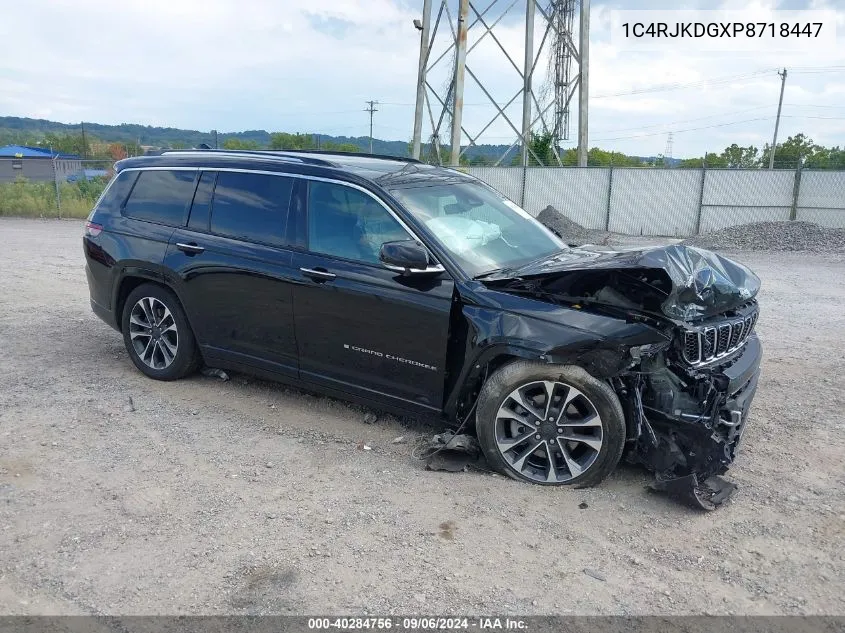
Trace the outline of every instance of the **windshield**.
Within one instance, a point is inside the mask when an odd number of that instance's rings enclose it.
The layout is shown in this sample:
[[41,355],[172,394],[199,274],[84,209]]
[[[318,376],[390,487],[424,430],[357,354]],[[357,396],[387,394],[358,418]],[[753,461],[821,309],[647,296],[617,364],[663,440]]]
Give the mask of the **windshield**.
[[390,189],[391,193],[417,218],[473,277],[496,270],[512,268],[567,248],[562,241],[518,206],[486,186],[478,183],[465,182],[452,184]]

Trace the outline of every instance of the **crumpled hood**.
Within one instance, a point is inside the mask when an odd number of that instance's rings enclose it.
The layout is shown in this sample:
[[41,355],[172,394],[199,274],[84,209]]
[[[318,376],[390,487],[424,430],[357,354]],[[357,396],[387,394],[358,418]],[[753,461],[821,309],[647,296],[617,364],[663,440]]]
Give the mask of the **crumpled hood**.
[[[659,305],[661,313],[675,320],[690,320],[714,315],[739,306],[756,296],[760,286],[760,279],[745,266],[707,250],[676,244],[676,245],[639,249],[611,250],[606,247],[587,246],[568,249],[509,272],[512,283],[551,280],[559,280],[579,271],[611,273],[600,277],[608,282],[601,288],[594,288],[596,303],[614,304],[618,307],[631,308],[640,303],[647,304],[632,288],[639,287],[650,294]],[[579,287],[569,281],[565,284],[543,284],[545,294],[553,294],[561,288]],[[624,291],[621,283],[616,282],[624,277]],[[490,276],[489,281],[495,283],[497,278]]]

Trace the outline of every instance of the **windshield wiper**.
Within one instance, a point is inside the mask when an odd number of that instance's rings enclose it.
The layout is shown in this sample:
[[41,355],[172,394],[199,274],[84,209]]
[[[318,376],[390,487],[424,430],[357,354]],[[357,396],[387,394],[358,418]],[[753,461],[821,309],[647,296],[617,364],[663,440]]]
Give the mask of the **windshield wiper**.
[[514,269],[506,267],[502,268],[499,268],[487,271],[473,277],[474,280],[478,280],[489,277],[493,275],[503,274],[513,272]]

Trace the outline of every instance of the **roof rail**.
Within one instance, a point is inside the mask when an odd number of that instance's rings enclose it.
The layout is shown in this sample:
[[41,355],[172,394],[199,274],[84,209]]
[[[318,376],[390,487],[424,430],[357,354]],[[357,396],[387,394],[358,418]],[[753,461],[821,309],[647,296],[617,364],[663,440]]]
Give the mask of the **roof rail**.
[[206,155],[213,154],[221,156],[233,156],[250,158],[277,159],[283,161],[295,161],[304,164],[308,164],[334,167],[338,166],[330,161],[317,158],[302,156],[290,156],[279,151],[271,150],[240,150],[218,149],[172,149],[161,152],[161,155],[173,155],[177,154],[188,155]]
[[414,158],[380,154],[355,152],[349,152],[333,150],[305,149],[288,149],[284,150],[274,150],[280,153],[301,154],[311,154],[333,156],[360,157],[365,158],[385,159],[411,163],[419,163],[423,162]]

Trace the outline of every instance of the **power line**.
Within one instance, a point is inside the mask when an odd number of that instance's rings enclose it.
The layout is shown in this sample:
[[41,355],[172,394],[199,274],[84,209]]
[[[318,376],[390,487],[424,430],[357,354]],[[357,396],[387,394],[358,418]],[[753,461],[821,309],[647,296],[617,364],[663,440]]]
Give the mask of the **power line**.
[[713,85],[720,85],[743,79],[748,79],[766,74],[775,69],[770,68],[766,69],[742,74],[702,80],[696,82],[667,84],[646,88],[638,89],[630,91],[592,96],[593,99],[605,98],[643,94],[668,91]]
[[[761,117],[717,124],[677,130],[672,131],[677,133],[724,127],[744,123],[770,120],[774,117]],[[657,132],[635,135],[607,138],[602,138],[594,139],[597,141],[606,141],[621,140],[659,136],[665,133],[664,131],[657,131]],[[800,119],[845,120],[845,117],[825,117],[801,115],[782,115],[781,118]],[[636,130],[642,128],[632,128]]]
[[805,119],[838,120],[845,120],[845,117],[830,117],[824,116],[802,115],[783,115],[782,118],[800,118]]
[[845,69],[845,65],[835,65],[831,66],[792,66],[793,69],[797,71],[804,70],[824,71],[831,70],[836,70]]
[[[739,74],[700,80],[695,82],[684,83],[666,84],[651,87],[616,93],[611,93],[591,96],[591,99],[596,99],[635,95],[669,91],[714,85],[721,85],[744,79],[748,79],[765,75],[777,69],[772,67],[761,70]],[[415,103],[389,102],[380,102],[380,105],[408,107],[415,107]],[[490,101],[480,103],[464,103],[464,107],[471,106],[491,106]],[[498,103],[499,107],[505,107],[508,103]]]
[[807,104],[801,104],[787,103],[783,105],[791,107],[821,108],[828,108],[841,109],[845,108],[845,104],[841,105],[829,105]]
[[[745,123],[759,121],[771,120],[772,117],[760,117],[749,119],[724,123],[677,130],[673,130],[674,133],[678,133],[723,127]],[[594,139],[596,142],[601,141],[606,141],[623,140],[637,138],[642,138],[663,135],[663,131],[658,132],[627,136],[608,138],[602,138]]]
[[664,128],[668,126],[673,126],[677,124],[728,116],[732,116],[737,114],[764,109],[771,108],[771,105],[757,106],[745,109],[693,118],[689,119],[671,121],[654,124],[629,127],[630,128],[617,128],[606,130],[606,133],[611,133],[635,130],[640,130],[654,128]]

